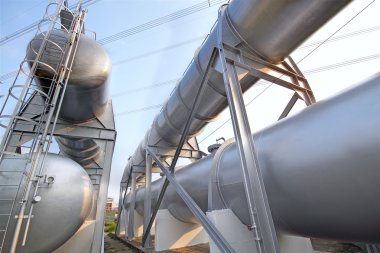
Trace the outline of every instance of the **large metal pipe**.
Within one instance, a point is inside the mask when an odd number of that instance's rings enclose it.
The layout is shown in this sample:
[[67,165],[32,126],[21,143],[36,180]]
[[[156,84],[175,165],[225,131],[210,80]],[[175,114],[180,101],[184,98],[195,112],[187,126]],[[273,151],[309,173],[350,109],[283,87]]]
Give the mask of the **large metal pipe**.
[[[315,1],[305,0],[290,0],[282,1],[272,0],[268,1],[250,0],[232,0],[227,9],[222,24],[226,35],[225,39],[234,46],[248,50],[252,53],[256,54],[273,63],[277,63],[287,56],[308,37],[350,2],[349,0],[336,1],[324,0]],[[151,128],[146,136],[135,152],[132,160],[134,164],[145,165],[145,148],[147,144],[165,147],[172,147],[177,145],[180,139],[183,128],[188,117],[198,88],[213,50],[217,44],[217,32],[215,28],[208,38],[198,51],[181,80],[177,85],[173,94],[165,104],[161,113],[156,116]],[[210,78],[201,97],[201,101],[189,131],[190,136],[198,134],[204,126],[215,118],[227,106],[227,102],[222,75],[216,70],[212,68]],[[259,79],[254,78],[244,79],[241,85],[244,92]],[[130,166],[127,164],[122,181],[127,181]]]
[[[380,243],[380,204],[378,200],[380,195],[380,136],[378,132],[380,125],[380,101],[378,97],[380,90],[380,74],[377,74],[374,78],[333,98],[316,103],[295,116],[283,120],[255,134],[254,138],[257,155],[276,228],[289,234],[347,241],[358,241]],[[187,191],[205,213],[208,209],[208,197],[209,183],[216,185],[216,194],[221,200],[223,208],[230,208],[245,225],[250,223],[242,179],[239,156],[235,143],[231,142],[221,147],[215,155],[211,155],[179,170],[175,175],[177,180]],[[196,222],[195,218],[173,188],[168,186],[163,205],[178,219],[187,222]],[[143,215],[144,188],[139,188],[136,197],[136,210]],[[162,180],[158,180],[152,184],[152,205],[155,204]]]

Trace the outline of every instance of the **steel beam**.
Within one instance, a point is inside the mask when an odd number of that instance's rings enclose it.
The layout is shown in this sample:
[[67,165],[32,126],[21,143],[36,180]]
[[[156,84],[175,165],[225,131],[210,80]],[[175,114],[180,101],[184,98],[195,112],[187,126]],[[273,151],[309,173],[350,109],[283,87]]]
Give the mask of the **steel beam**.
[[142,245],[142,247],[147,248],[151,247],[152,246],[152,242],[151,238],[150,231],[147,232],[147,229],[149,222],[151,214],[151,191],[152,171],[152,157],[146,151],[146,161],[145,182],[145,186],[144,207],[144,212],[143,233],[148,235],[146,239]]
[[256,242],[257,252],[262,253],[280,253],[279,249],[277,237],[267,197],[261,172],[258,164],[251,131],[237,72],[233,61],[226,60],[222,35],[223,28],[222,23],[223,8],[219,10],[218,28],[218,47],[219,57],[222,68],[223,76],[231,117],[233,128],[242,166],[243,178],[244,185],[250,217],[254,234],[254,238]]
[[131,178],[131,182],[130,201],[130,206],[128,214],[128,224],[126,236],[127,240],[132,240],[134,236],[134,217],[136,193],[136,176],[132,171]]
[[115,231],[115,235],[118,236],[120,235],[120,228],[121,226],[119,225],[120,221],[120,217],[122,216],[124,209],[123,204],[123,200],[125,196],[124,192],[126,191],[126,188],[124,188],[124,184],[122,181],[120,184],[119,198],[118,207],[120,207],[119,212],[117,216],[116,226]]
[[[131,166],[129,172],[127,181],[125,187],[124,193],[121,201],[121,204],[118,206],[121,207],[121,210],[118,216],[116,226],[116,231],[117,231],[120,225],[120,218],[123,210],[124,211],[125,211],[124,204],[127,193],[128,187],[130,183],[133,167],[134,166]],[[123,186],[122,185],[126,182],[122,182],[121,184],[121,188],[121,190]]]
[[294,93],[287,105],[281,114],[278,120],[280,120],[286,117],[287,117],[291,110],[293,108],[299,97],[298,97],[297,93]]
[[96,212],[96,220],[93,239],[92,248],[92,253],[96,253],[102,251],[101,239],[103,238],[104,228],[104,220],[107,197],[111,169],[112,159],[114,149],[115,141],[106,141],[105,155],[104,160],[104,165],[102,169],[102,175],[96,205],[97,205]]
[[146,148],[148,152],[161,170],[165,174],[166,178],[171,184],[174,188],[178,194],[184,201],[193,214],[196,216],[210,237],[214,242],[217,246],[221,252],[226,253],[231,252],[229,253],[235,252],[229,244],[214,225],[207,217],[199,207],[185,190],[176,180],[174,176],[174,173],[165,167],[149,147]]

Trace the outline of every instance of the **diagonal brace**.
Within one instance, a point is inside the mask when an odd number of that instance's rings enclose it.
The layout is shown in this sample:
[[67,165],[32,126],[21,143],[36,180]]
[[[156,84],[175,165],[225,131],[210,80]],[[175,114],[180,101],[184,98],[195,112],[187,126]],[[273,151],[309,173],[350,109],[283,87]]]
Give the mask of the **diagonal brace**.
[[199,207],[185,190],[176,180],[172,172],[163,165],[157,157],[148,146],[147,148],[148,152],[161,170],[165,174],[166,178],[171,184],[173,186],[177,193],[184,201],[191,211],[198,219],[208,234],[211,238],[216,244],[221,252],[225,253],[230,252],[235,252],[229,244],[220,233],[211,221],[207,217]]

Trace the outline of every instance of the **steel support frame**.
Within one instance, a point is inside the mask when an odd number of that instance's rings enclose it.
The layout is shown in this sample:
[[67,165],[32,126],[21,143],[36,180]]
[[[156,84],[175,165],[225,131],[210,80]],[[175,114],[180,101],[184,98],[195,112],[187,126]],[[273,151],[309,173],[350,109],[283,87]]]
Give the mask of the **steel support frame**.
[[257,248],[257,252],[264,253],[278,253],[280,252],[275,228],[268,201],[262,174],[258,165],[257,155],[255,149],[250,126],[246,110],[242,91],[239,79],[239,74],[246,75],[251,75],[277,84],[286,88],[294,90],[294,94],[279,118],[281,119],[287,116],[299,98],[303,100],[309,105],[315,102],[314,95],[306,79],[296,65],[293,60],[289,57],[278,66],[265,61],[256,56],[230,46],[223,43],[223,18],[225,8],[222,7],[219,12],[217,31],[218,33],[217,44],[223,78],[225,86],[234,134],[238,149],[242,167],[244,187],[246,195],[249,212]]
[[130,205],[128,215],[128,224],[126,232],[126,239],[128,240],[132,240],[134,236],[134,213],[135,209],[136,191],[136,175],[132,170],[131,177],[131,183],[130,200]]
[[261,172],[258,164],[251,131],[239,79],[234,61],[226,58],[225,49],[223,42],[223,20],[224,10],[223,7],[219,9],[217,32],[217,45],[227,97],[234,133],[241,161],[244,187],[246,196],[251,224],[253,231],[256,248],[258,253],[280,253],[279,249],[277,237],[269,205]]
[[[170,171],[174,173],[175,167],[182,150],[184,144],[187,138],[188,132],[190,128],[191,123],[194,116],[200,100],[200,96],[203,92],[205,84],[208,80],[209,76],[209,70],[213,61],[216,57],[216,49],[212,54],[211,59],[208,64],[206,71],[202,79],[200,87],[197,92],[190,114],[187,120],[180,140],[175,152],[172,162],[170,166]],[[158,199],[149,221],[148,225],[144,229],[145,233],[143,234],[142,243],[143,248],[144,246],[156,216],[159,208],[162,202],[164,195],[169,184],[168,178],[165,178],[162,188],[159,194]],[[154,148],[153,146],[149,148]],[[148,150],[148,147],[145,148]]]
[[218,47],[223,47],[225,61],[234,62],[235,68],[239,69],[239,74],[244,75],[248,75],[256,77],[294,91],[297,96],[297,99],[303,100],[307,106],[308,106],[316,102],[316,100],[308,82],[290,56],[286,57],[280,64],[273,64],[262,59],[257,56],[240,49],[238,49],[222,42],[222,45]]
[[230,252],[235,252],[233,249],[222,235],[211,221],[207,217],[204,213],[191,197],[186,191],[176,180],[174,175],[174,171],[170,171],[170,169],[165,167],[151,149],[150,147],[147,147],[147,151],[164,174],[166,178],[171,184],[174,188],[179,196],[180,196],[191,211],[198,219],[201,224],[210,237],[216,244],[221,252],[225,253]]
[[[144,232],[142,240],[142,246],[147,247],[146,243],[159,208],[162,202],[164,195],[170,182],[174,186],[177,192],[185,202],[193,213],[199,220],[206,231],[209,235],[216,243],[221,252],[235,252],[232,248],[212,223],[205,215],[203,212],[182,187],[176,181],[174,177],[175,167],[182,150],[184,144],[187,138],[190,127],[200,102],[200,98],[203,93],[204,88],[209,78],[210,70],[217,56],[217,51],[215,48],[211,56],[202,79],[188,118],[184,127],[182,135],[173,158],[170,168],[166,168],[151,149],[155,147],[146,146],[147,157],[150,156],[156,163],[165,175],[166,177],[161,190],[156,204],[148,223],[147,224],[144,216]],[[146,196],[147,199],[151,200],[150,196],[152,192],[148,192]]]
[[271,213],[261,172],[259,168],[251,131],[243,97],[243,95],[234,61],[226,58],[225,49],[223,42],[223,30],[222,19],[224,12],[222,7],[219,11],[217,33],[217,41],[218,50],[229,108],[235,137],[242,167],[243,181],[249,212],[257,252],[262,253],[280,253],[279,248],[278,241]]
[[115,143],[115,139],[111,140],[103,141],[105,146],[104,153],[105,151],[104,160],[104,164],[102,167],[102,173],[100,185],[97,196],[96,209],[96,220],[92,246],[92,253],[96,253],[100,251],[103,252],[103,247],[102,242],[100,239],[104,240],[104,220],[106,203],[111,170],[112,160],[114,149]]
[[[152,158],[166,177],[154,209],[150,211],[151,195],[151,178],[146,179],[146,194],[144,200],[144,231],[142,243],[142,247],[149,247],[150,239],[150,231],[168,185],[170,182],[192,212],[200,221],[204,228],[222,252],[235,252],[232,248],[199,208],[183,188],[176,181],[174,175],[174,168],[182,150],[193,117],[197,109],[199,97],[202,93],[203,87],[208,80],[210,69],[216,63],[217,59],[215,52],[217,52],[222,68],[223,77],[235,136],[242,164],[244,184],[254,236],[259,253],[280,253],[277,238],[261,172],[258,165],[254,144],[242,93],[237,68],[246,70],[246,74],[263,79],[292,90],[295,92],[279,119],[286,117],[294,106],[298,99],[304,100],[307,106],[315,103],[314,95],[306,79],[290,57],[277,66],[254,55],[224,44],[222,38],[222,28],[219,24],[218,39],[218,45],[210,58],[193,106],[174,156],[170,168],[165,167],[158,157],[157,147],[151,146],[146,147],[147,153],[146,175],[151,172]],[[264,69],[270,69],[268,73]],[[220,18],[218,24],[222,23]]]
[[151,194],[152,172],[152,159],[151,155],[147,152],[146,153],[146,160],[145,181],[145,185],[144,206],[143,227],[143,234],[147,236],[146,237],[145,241],[142,246],[146,248],[148,248],[152,247],[152,240],[150,231],[147,231],[151,215]]
[[[97,253],[102,251],[102,245],[101,238],[103,238],[104,222],[105,211],[107,196],[113,153],[116,137],[114,117],[112,102],[110,100],[107,105],[106,110],[103,115],[90,121],[79,124],[74,124],[58,119],[53,133],[50,128],[48,132],[56,137],[76,137],[93,139],[102,149],[104,154],[101,158],[101,164],[96,164],[102,171],[100,185],[100,187],[97,192],[96,211],[94,219],[96,221],[91,250],[92,253]],[[30,137],[33,132],[30,125],[25,125],[17,124],[15,127],[15,132],[20,133],[21,137],[20,142],[24,143],[30,140]],[[33,99],[30,103],[31,107],[27,110],[33,110]],[[40,120],[46,120],[44,117]]]
[[[118,215],[115,232],[116,234],[117,235],[118,235],[120,228],[121,224],[120,223],[120,219],[121,215],[125,214],[125,209],[124,204],[130,182],[133,169],[133,164],[130,168],[128,176],[127,182],[121,182],[120,189],[120,197],[119,202],[120,212]],[[127,231],[125,225],[125,232]],[[124,188],[124,192],[123,190]]]
[[256,242],[257,252],[274,253],[279,252],[278,242],[276,234],[262,176],[258,164],[251,131],[242,93],[237,73],[233,62],[227,61],[223,56],[223,49],[220,48],[220,55],[223,68],[223,74],[228,101],[233,128],[242,166],[243,178],[244,185],[251,222],[254,233],[254,238]]
[[115,234],[116,236],[120,235],[120,228],[119,224],[120,222],[120,218],[124,212],[124,207],[122,205],[123,202],[122,202],[125,197],[126,187],[125,189],[125,184],[126,183],[122,182],[120,184],[119,196],[118,207],[120,207],[119,214],[118,212],[116,223]]

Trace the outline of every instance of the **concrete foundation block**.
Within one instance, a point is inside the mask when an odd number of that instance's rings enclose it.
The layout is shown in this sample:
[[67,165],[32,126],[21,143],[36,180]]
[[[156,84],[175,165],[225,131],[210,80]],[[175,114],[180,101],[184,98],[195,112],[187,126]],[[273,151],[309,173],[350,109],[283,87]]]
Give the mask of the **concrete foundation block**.
[[[241,253],[257,253],[255,243],[253,239],[253,235],[252,231],[249,231],[246,225],[242,224],[233,212],[229,209],[224,209],[222,210],[214,210],[210,212],[207,212],[207,216],[213,223],[219,231],[235,251]],[[220,252],[218,248],[212,240],[210,240],[210,253],[218,253]]]
[[[134,219],[133,224],[133,238],[130,239],[132,239],[136,237],[142,237],[143,235],[143,225],[144,219],[143,221],[143,216],[141,215],[135,210],[133,216]],[[121,221],[122,219],[124,223],[121,223],[124,228],[123,230],[121,227],[119,236],[121,237],[124,235],[128,241],[128,227],[129,223],[128,218],[128,212],[126,212],[126,216],[125,214],[123,219],[121,216]],[[151,235],[154,235],[155,233],[155,222],[154,220],[151,230]]]
[[[222,210],[215,210],[207,213],[207,215],[219,231],[223,236],[230,244],[233,249],[237,252],[242,253],[257,253],[255,242],[253,238],[253,232],[248,230],[247,226],[242,223],[230,209],[224,209]],[[313,253],[311,242],[309,238],[300,237],[281,234],[277,234],[278,239],[280,251],[282,253]],[[220,252],[217,246],[210,240],[210,253],[218,253]]]
[[125,210],[123,209],[122,209],[120,214],[119,215],[119,223],[118,228],[116,232],[117,235],[121,237],[124,237],[126,233],[126,225],[127,227],[126,215],[127,215]]
[[143,216],[142,216],[136,211],[134,211],[134,237],[141,237],[143,234]]
[[158,251],[179,248],[208,242],[208,236],[200,224],[191,224],[180,221],[173,217],[167,209],[163,209],[158,211],[156,218],[155,237],[155,250]]
[[95,225],[95,221],[93,220],[89,220],[91,221],[85,221],[83,224],[75,234],[67,241],[60,247],[54,251],[52,252],[55,253],[90,253],[93,238]]
[[314,252],[312,246],[310,238],[286,235],[282,234],[278,234],[278,236],[277,236],[281,253],[312,253]]

